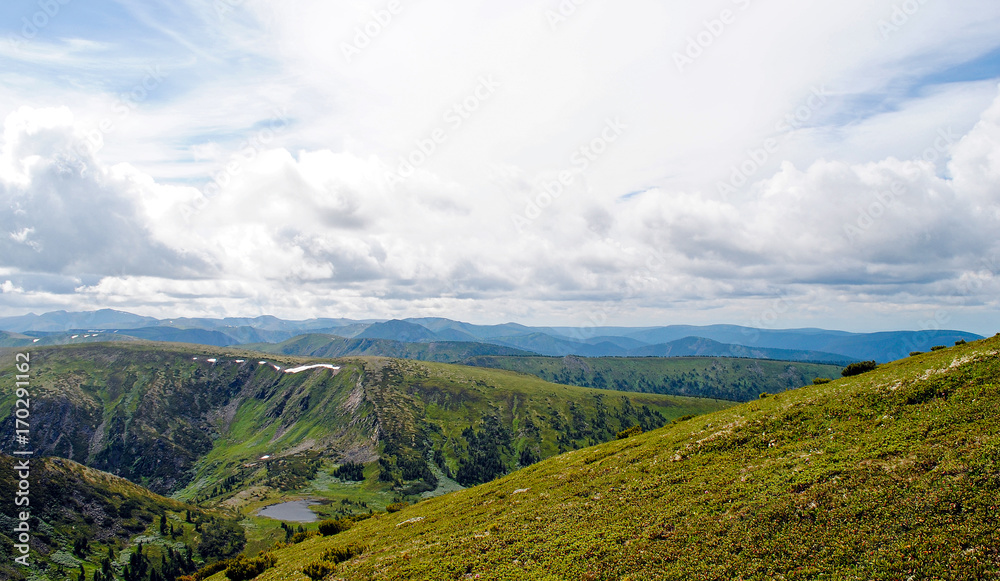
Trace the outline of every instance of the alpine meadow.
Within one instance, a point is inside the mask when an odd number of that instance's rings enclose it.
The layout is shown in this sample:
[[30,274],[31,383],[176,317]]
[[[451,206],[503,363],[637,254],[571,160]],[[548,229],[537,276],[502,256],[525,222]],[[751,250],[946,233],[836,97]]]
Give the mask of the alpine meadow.
[[1000,581],[1000,3],[995,0],[696,1],[474,0],[4,0],[0,16],[0,581]]

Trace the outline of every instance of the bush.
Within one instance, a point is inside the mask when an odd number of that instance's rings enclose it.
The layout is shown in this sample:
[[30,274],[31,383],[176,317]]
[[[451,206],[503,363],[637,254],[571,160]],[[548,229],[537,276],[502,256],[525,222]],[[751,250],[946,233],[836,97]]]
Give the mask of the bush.
[[405,508],[410,505],[405,502],[397,502],[399,503],[394,503],[387,506],[386,509],[387,512],[392,513],[397,512]]
[[350,529],[354,524],[352,520],[345,518],[335,520],[325,520],[319,523],[318,528],[319,532],[324,536],[331,536]]
[[911,351],[909,354],[910,357],[912,357],[923,354],[925,352],[919,351]]
[[343,547],[339,547],[327,550],[320,558],[324,561],[328,561],[337,564],[349,560],[355,556],[363,554],[367,550],[366,546],[357,543],[353,543]]
[[760,398],[758,399],[764,399],[770,396],[769,395],[767,392],[761,392],[758,397]]
[[315,531],[308,531],[306,532],[299,532],[294,534],[290,539],[292,544],[297,544],[302,542],[308,539],[319,535],[319,533]]
[[263,553],[253,558],[248,558],[241,556],[231,561],[225,571],[226,577],[231,581],[248,581],[263,573],[266,569],[274,567],[277,563],[277,558],[270,553]]
[[967,343],[967,341],[963,339],[962,339],[955,342],[955,346],[966,345]]
[[642,429],[640,425],[636,425],[624,430],[617,433],[617,439],[623,439],[638,435],[642,433]]
[[931,351],[937,351],[941,350],[946,349],[946,346],[942,345],[937,345],[939,346],[935,346],[931,347]]
[[319,581],[334,572],[336,568],[333,564],[326,561],[314,561],[303,568],[302,573],[314,581]]
[[849,377],[858,375],[875,370],[878,366],[877,362],[873,360],[869,361],[865,361],[849,364],[842,372],[842,377]]
[[813,385],[821,385],[829,383],[833,380],[829,378],[817,377],[813,379]]
[[205,566],[198,570],[193,576],[197,581],[201,581],[227,568],[230,563],[230,560],[223,560]]

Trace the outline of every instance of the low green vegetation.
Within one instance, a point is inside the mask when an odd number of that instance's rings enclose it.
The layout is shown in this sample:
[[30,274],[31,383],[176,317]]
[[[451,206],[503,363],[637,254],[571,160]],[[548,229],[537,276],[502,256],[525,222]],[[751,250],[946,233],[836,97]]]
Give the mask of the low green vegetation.
[[[106,557],[115,580],[152,581],[184,575],[218,576],[232,565],[232,576],[246,575],[260,564],[233,560],[253,558],[280,543],[298,544],[320,534],[318,524],[289,524],[256,515],[260,508],[289,500],[308,499],[320,520],[342,523],[505,476],[512,471],[560,453],[615,439],[618,432],[636,426],[648,431],[680,419],[733,406],[727,401],[602,390],[548,383],[533,376],[492,369],[376,358],[336,359],[337,370],[322,368],[291,374],[284,370],[316,361],[174,344],[118,343],[33,348],[32,353],[32,414],[40,429],[33,440],[38,454],[70,457],[172,497],[169,504],[109,500],[97,513],[85,498],[69,506],[65,529],[50,538],[42,535],[56,578],[64,574],[77,581],[80,564],[91,581],[96,570],[104,581],[112,581],[101,569]],[[13,395],[0,393],[0,430],[13,430]],[[0,381],[10,381],[9,354],[0,353]],[[164,498],[136,486],[152,498]]]
[[513,357],[482,356],[465,359],[462,364],[515,371],[533,375],[554,383],[623,391],[677,395],[723,399],[735,401],[752,401],[762,392],[777,393],[809,384],[817,377],[839,376],[842,368],[835,365],[717,357],[633,357],[605,357],[587,358],[574,356],[558,357]]
[[[313,573],[353,580],[536,579],[540,580],[823,579],[1000,579],[1000,531],[997,527],[1000,492],[1000,337],[885,364],[865,373],[782,393],[717,412],[677,421],[663,428],[545,459],[497,480],[388,513],[379,513],[334,536],[313,538],[277,551],[278,565],[258,576],[261,581],[319,579]],[[367,549],[335,565],[323,557],[359,544]]]
[[844,377],[849,377],[869,372],[878,368],[877,361],[871,360],[867,361],[853,363],[844,368],[841,374]]
[[[30,495],[32,547],[30,572],[34,581],[78,581],[83,573],[88,581],[146,581],[169,580],[194,571],[214,556],[201,552],[204,535],[220,522],[234,522],[221,512],[199,508],[157,495],[133,483],[61,458],[31,459]],[[25,580],[29,570],[13,565],[15,541],[11,535],[20,510],[13,502],[0,503],[0,579]],[[15,458],[0,454],[0,491],[17,490]]]

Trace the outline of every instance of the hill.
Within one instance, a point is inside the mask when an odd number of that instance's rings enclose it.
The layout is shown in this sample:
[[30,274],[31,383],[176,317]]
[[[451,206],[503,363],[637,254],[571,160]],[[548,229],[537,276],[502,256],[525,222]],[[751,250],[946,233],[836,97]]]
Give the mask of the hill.
[[241,345],[242,348],[265,353],[324,358],[356,356],[375,356],[443,362],[459,362],[470,357],[485,356],[529,356],[533,353],[509,347],[477,342],[437,341],[421,343],[408,343],[386,339],[354,338],[349,339],[332,335],[316,334],[306,334],[275,344],[260,343]]
[[898,331],[871,333],[852,333],[819,329],[761,329],[732,325],[690,326],[684,324],[636,331],[622,330],[624,336],[652,344],[669,342],[688,337],[700,337],[724,343],[741,345],[756,348],[817,351],[837,354],[857,360],[873,360],[884,362],[906,357],[910,351],[927,350],[936,345],[950,345],[959,340],[973,341],[983,337],[970,333],[948,330]]
[[616,390],[716,398],[737,401],[755,400],[762,393],[776,393],[810,384],[817,377],[835,378],[840,376],[842,367],[834,365],[734,358],[702,357],[638,358],[524,357],[481,356],[465,359],[462,364],[509,370],[530,374],[554,383]]
[[259,581],[305,579],[301,568],[353,543],[363,547],[363,553],[336,566],[337,579],[656,580],[685,579],[1000,579],[1000,530],[996,529],[1000,475],[1000,337],[890,363],[866,374],[788,392],[674,424],[655,431],[554,457],[489,483],[369,519],[336,536],[313,539],[276,552],[278,565],[258,577]]
[[5,347],[20,347],[34,344],[34,338],[16,333],[12,333],[4,331],[0,331],[0,348]]
[[95,331],[156,341],[189,342],[221,346],[255,343],[279,343],[303,334],[326,334],[349,338],[385,339],[408,343],[435,342],[475,342],[496,344],[549,356],[579,355],[592,357],[623,356],[728,356],[836,363],[872,359],[883,362],[905,357],[912,351],[925,351],[935,346],[980,339],[980,335],[952,330],[895,331],[876,333],[853,333],[820,329],[764,329],[732,325],[676,325],[634,328],[626,327],[531,327],[513,323],[497,325],[478,325],[441,318],[415,318],[388,321],[327,318],[292,321],[270,316],[246,317],[156,319],[105,309],[99,311],[68,313],[64,311],[0,318],[0,329],[40,337],[44,334],[77,335],[77,339],[52,341],[59,344],[81,340],[82,336]]
[[[17,541],[12,536],[21,509],[12,502],[4,502],[0,508],[0,518],[4,524],[0,533],[0,579],[25,579],[25,571],[33,571],[32,579],[61,581],[78,575],[81,565],[91,580],[96,571],[113,572],[119,579],[130,564],[133,570],[154,565],[161,574],[174,576],[193,571],[204,561],[198,550],[202,536],[196,529],[213,519],[226,519],[217,511],[208,511],[154,494],[132,482],[59,458],[38,458],[30,460],[30,507],[31,551],[28,561],[32,567],[28,569],[15,565],[13,559],[22,555],[15,547]],[[0,490],[13,491],[18,489],[14,458],[0,454]],[[136,554],[139,543],[143,543],[142,560]],[[206,557],[215,557],[205,545]]]
[[[401,498],[486,481],[548,456],[612,439],[619,430],[638,424],[650,429],[680,416],[714,411],[731,404],[714,400],[614,392],[551,384],[534,377],[505,371],[381,358],[351,358],[319,361],[175,344],[134,343],[96,344],[32,348],[32,418],[38,427],[32,436],[37,453],[68,458],[143,484],[154,491],[197,502],[249,509],[267,501],[302,493],[352,502],[364,499],[381,507]],[[345,463],[361,464],[364,472],[361,486],[333,486],[331,475]],[[0,430],[13,434],[13,393],[0,394]],[[13,382],[9,355],[0,356],[0,381]],[[11,441],[3,440],[0,449],[10,450]]]

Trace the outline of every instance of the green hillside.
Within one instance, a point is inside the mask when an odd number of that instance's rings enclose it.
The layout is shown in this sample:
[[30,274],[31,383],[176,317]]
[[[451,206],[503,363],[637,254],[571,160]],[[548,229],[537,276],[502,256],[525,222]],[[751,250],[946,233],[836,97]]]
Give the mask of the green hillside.
[[513,357],[481,356],[465,359],[462,364],[516,371],[533,375],[550,382],[604,389],[716,398],[737,401],[749,401],[755,399],[762,393],[776,393],[810,384],[816,377],[839,378],[842,367],[834,365],[737,358],[707,357],[631,358],[616,357],[584,358],[574,356],[558,357]]
[[0,330],[0,347],[21,347],[31,345],[33,344],[33,338],[31,337],[15,333],[12,333]]
[[[406,498],[421,498],[489,480],[548,456],[613,439],[618,431],[636,425],[650,430],[678,417],[718,410],[732,404],[713,400],[605,391],[551,384],[534,377],[505,371],[380,358],[354,358],[322,361],[339,369],[317,368],[289,374],[288,369],[317,361],[177,344],[125,343],[32,348],[32,394],[33,442],[38,453],[63,457],[128,478],[157,492],[208,506],[224,506],[251,514],[259,507],[282,499],[306,497],[325,501],[316,509],[320,514],[367,511]],[[13,394],[0,395],[0,430],[13,431]],[[0,359],[0,381],[10,381],[14,366]],[[338,470],[344,465],[362,476],[351,480]],[[12,442],[2,441],[0,447],[8,451]]]
[[[203,561],[199,548],[202,535],[197,529],[226,521],[225,515],[216,511],[208,511],[154,494],[132,482],[59,458],[37,458],[30,461],[30,499],[32,548],[29,558],[30,570],[14,564],[13,558],[22,555],[15,548],[14,530],[22,507],[15,506],[12,491],[10,500],[0,504],[0,579],[25,579],[29,570],[35,580],[55,580],[76,579],[82,567],[91,580],[96,572],[108,572],[121,579],[130,568],[137,571],[144,566],[170,578],[195,570]],[[0,454],[0,489],[6,492],[18,489],[14,458]],[[141,559],[136,554],[140,542],[143,546]]]
[[589,580],[724,579],[1000,579],[1000,530],[997,526],[1000,491],[1000,337],[890,363],[867,374],[779,394],[636,436],[557,456],[487,484],[423,502],[396,513],[381,514],[335,536],[313,539],[276,552],[278,565],[259,576],[258,580],[304,580],[303,567],[357,543],[364,553],[338,565],[330,579],[431,579]]

